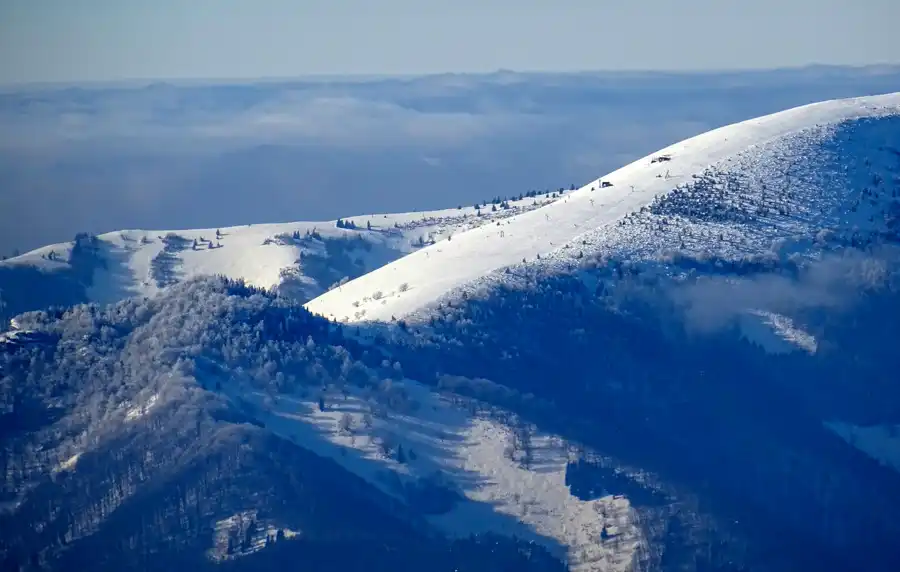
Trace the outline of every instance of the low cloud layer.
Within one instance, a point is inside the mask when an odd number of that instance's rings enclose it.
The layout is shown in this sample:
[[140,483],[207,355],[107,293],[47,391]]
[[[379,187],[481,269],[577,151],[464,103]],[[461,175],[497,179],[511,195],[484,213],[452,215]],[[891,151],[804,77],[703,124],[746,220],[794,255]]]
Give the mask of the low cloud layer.
[[763,311],[794,317],[809,310],[825,310],[839,312],[852,309],[865,293],[887,288],[900,291],[900,247],[882,246],[870,252],[850,250],[825,256],[806,265],[797,278],[778,274],[766,274],[744,277],[706,277],[701,280],[673,290],[672,295],[677,304],[683,309],[687,325],[694,330],[707,333],[722,329],[732,324],[735,318],[748,312]]
[[0,96],[0,255],[68,239],[78,231],[101,232],[123,228],[176,228],[337,217],[357,213],[445,207],[528,190],[582,183],[675,141],[723,124],[817,100],[900,90],[900,68],[861,69],[817,68],[790,71],[684,75],[658,74],[536,74],[452,75],[415,78],[218,85],[178,84],[6,90]]

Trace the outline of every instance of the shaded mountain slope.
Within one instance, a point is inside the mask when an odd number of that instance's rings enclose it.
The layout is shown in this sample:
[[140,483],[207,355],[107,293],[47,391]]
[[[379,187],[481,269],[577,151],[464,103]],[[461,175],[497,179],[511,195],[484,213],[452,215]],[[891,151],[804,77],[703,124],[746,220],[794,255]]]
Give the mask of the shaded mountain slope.
[[177,286],[168,294],[146,301],[130,300],[110,307],[76,306],[73,310],[19,316],[21,328],[32,333],[24,341],[2,345],[2,501],[0,552],[8,569],[158,570],[226,561],[232,569],[280,569],[288,559],[299,558],[318,568],[403,570],[468,568],[478,570],[560,570],[560,562],[532,543],[518,545],[508,537],[443,538],[415,509],[385,494],[333,462],[267,430],[247,404],[218,388],[241,375],[255,387],[279,394],[302,388],[316,389],[350,365],[368,377],[376,372],[353,360],[340,346],[340,332],[295,304],[238,284],[212,278]]

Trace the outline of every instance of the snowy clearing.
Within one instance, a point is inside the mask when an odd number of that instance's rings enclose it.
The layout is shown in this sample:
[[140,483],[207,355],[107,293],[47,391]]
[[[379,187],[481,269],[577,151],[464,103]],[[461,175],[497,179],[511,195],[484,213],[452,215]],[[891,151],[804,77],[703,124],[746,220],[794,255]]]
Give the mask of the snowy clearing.
[[134,421],[146,415],[157,403],[159,398],[159,394],[154,394],[149,397],[145,403],[133,406],[128,409],[125,416],[125,421]]
[[[560,438],[535,432],[530,435],[533,458],[526,465],[510,453],[512,428],[472,402],[454,402],[413,381],[394,382],[391,392],[404,396],[401,403],[387,405],[355,388],[345,388],[322,395],[323,411],[317,397],[270,396],[233,387],[235,397],[256,411],[267,428],[318,454],[330,458],[379,487],[383,491],[419,508],[426,506],[430,521],[448,534],[461,536],[490,531],[535,541],[569,563],[572,571],[628,570],[641,539],[627,498],[610,496],[586,502],[572,495],[565,481],[566,466],[570,458],[570,447]],[[452,491],[463,496],[455,501],[442,497],[440,491]]]

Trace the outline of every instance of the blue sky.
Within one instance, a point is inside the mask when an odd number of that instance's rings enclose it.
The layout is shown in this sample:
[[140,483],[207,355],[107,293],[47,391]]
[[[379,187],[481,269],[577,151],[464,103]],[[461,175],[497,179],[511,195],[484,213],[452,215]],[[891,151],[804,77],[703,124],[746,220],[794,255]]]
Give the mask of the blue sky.
[[883,0],[326,0],[0,0],[0,83],[102,81],[141,78],[243,78],[282,77],[315,74],[416,74],[420,73],[513,70],[723,69],[781,67],[818,63],[851,65],[900,62],[900,36],[892,29],[900,19],[900,1]]

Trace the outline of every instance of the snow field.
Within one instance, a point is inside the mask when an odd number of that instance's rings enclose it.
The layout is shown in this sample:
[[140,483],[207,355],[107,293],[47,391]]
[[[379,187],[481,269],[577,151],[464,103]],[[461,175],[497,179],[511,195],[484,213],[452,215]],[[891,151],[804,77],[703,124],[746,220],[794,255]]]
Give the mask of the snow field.
[[[173,230],[123,230],[98,235],[106,267],[95,269],[92,283],[87,290],[88,298],[94,302],[109,303],[133,296],[153,296],[162,289],[154,278],[152,270],[153,261],[165,248],[164,237],[172,233],[185,240],[187,247],[173,253],[173,272],[176,282],[206,275],[223,275],[233,279],[242,279],[251,285],[271,289],[282,283],[287,273],[302,280],[313,280],[304,275],[300,254],[308,247],[272,240],[281,235],[317,233],[325,239],[361,238],[374,247],[370,252],[363,250],[354,254],[369,269],[376,268],[424,245],[461,231],[488,224],[549,203],[556,199],[538,197],[508,202],[509,208],[492,211],[490,203],[478,211],[471,205],[459,208],[407,213],[361,215],[341,219],[356,225],[356,229],[337,228],[335,221],[279,223],[203,229]],[[49,272],[65,270],[70,267],[68,262],[73,242],[45,246],[0,263],[0,267],[31,266]],[[199,243],[195,249],[190,246],[195,239]]]
[[[438,483],[460,493],[464,499],[447,512],[428,516],[429,520],[446,533],[459,536],[490,531],[537,542],[568,562],[573,571],[627,570],[641,539],[627,498],[610,496],[585,502],[572,495],[565,483],[566,465],[569,459],[569,446],[558,437],[535,432],[532,441],[535,457],[529,469],[509,457],[510,427],[472,403],[440,395],[412,381],[394,382],[391,392],[405,396],[399,404],[384,404],[383,397],[353,388],[333,389],[324,395],[325,409],[319,410],[318,395],[296,396],[273,396],[234,389],[254,409],[267,428],[320,455],[334,459],[339,464],[401,500],[409,500],[405,492],[416,483]],[[601,538],[606,525],[609,538]],[[398,462],[398,448],[405,452]]]

